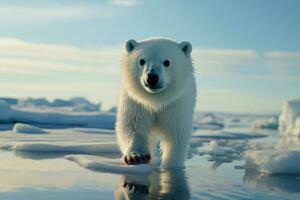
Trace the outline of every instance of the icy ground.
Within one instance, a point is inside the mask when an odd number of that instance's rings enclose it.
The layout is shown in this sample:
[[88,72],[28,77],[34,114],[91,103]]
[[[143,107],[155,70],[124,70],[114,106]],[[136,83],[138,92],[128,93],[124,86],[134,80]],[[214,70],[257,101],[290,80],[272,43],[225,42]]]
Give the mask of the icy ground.
[[[44,199],[92,199],[175,199],[235,199],[300,199],[300,139],[297,134],[299,115],[297,102],[285,102],[281,115],[261,115],[218,113],[196,113],[194,121],[194,130],[189,149],[185,169],[161,171],[159,167],[159,149],[152,163],[143,165],[127,166],[120,161],[120,155],[118,147],[115,141],[114,128],[114,108],[109,111],[102,111],[99,104],[96,109],[89,102],[79,98],[71,101],[56,101],[48,103],[43,100],[38,101],[33,99],[20,101],[0,100],[0,163],[0,199],[29,199],[33,198]],[[73,109],[79,105],[81,109]]]

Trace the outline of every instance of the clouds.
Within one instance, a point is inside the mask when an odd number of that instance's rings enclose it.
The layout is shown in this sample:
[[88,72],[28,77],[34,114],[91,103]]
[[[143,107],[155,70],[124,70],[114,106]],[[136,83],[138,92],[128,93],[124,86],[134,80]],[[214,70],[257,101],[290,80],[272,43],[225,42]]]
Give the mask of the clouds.
[[259,59],[259,55],[253,50],[233,49],[215,49],[205,48],[207,49],[199,48],[195,48],[193,53],[193,57],[195,61],[195,64],[200,73],[205,74],[229,74],[233,73],[238,69],[242,67],[244,68],[247,67],[255,66]]
[[26,22],[30,23],[39,22],[43,22],[59,20],[64,20],[62,21],[71,20],[87,19],[96,18],[108,18],[118,13],[115,7],[133,7],[137,5],[138,1],[136,0],[111,0],[107,2],[88,2],[80,1],[71,3],[63,0],[59,2],[51,1],[47,1],[33,2],[29,1],[25,2],[20,2],[17,4],[11,4],[8,0],[5,4],[3,1],[0,5],[0,23],[22,23]]
[[27,21],[31,23],[35,22],[40,21],[63,20],[80,19],[84,19],[98,17],[110,17],[110,10],[108,6],[82,6],[78,5],[68,6],[39,6],[33,5],[29,6],[25,5],[0,5],[0,18],[1,22],[8,22],[7,20],[8,18],[10,23],[18,23]]
[[206,49],[196,48],[193,54],[194,60],[198,70],[201,74],[208,75],[233,75],[261,77],[262,76],[268,78],[272,76],[276,79],[279,74],[281,77],[292,75],[300,75],[300,52],[280,51],[269,51],[258,53],[257,51],[249,49]]
[[280,67],[284,66],[285,67],[295,67],[300,68],[300,52],[296,52],[280,51],[270,51],[265,54],[265,58],[267,63],[269,66]]
[[[81,48],[70,45],[58,45],[38,43],[34,43],[14,38],[0,38],[0,73],[5,74],[12,73],[25,73],[30,74],[58,72],[77,73],[96,73],[110,75],[114,75],[118,73],[120,64],[124,51],[122,45],[102,47],[97,49],[91,48]],[[244,70],[254,70],[253,75],[259,75],[259,70],[266,68],[269,74],[277,70],[289,70],[290,66],[300,68],[300,52],[284,52],[274,51],[264,52],[260,54],[255,51],[250,49],[246,50],[240,49],[215,49],[194,47],[193,56],[196,68],[200,74],[207,75],[228,74],[226,75],[244,73]]]
[[54,1],[32,2],[29,1],[25,4],[21,2],[18,4],[11,4],[9,1],[0,3],[0,22],[5,23],[22,23],[26,22],[30,23],[52,21],[61,20],[66,21],[82,19],[104,18],[108,18],[117,13],[115,7],[133,7],[137,5],[137,0],[111,0],[107,2],[100,2],[80,3],[74,2],[71,4],[67,1],[56,2]]
[[111,0],[112,4],[119,5],[117,6],[122,6],[131,7],[136,5],[137,4],[137,0]]
[[108,74],[117,72],[122,53],[122,48],[118,46],[114,47],[108,47],[100,49],[88,49],[71,46],[46,44],[33,43],[13,38],[2,38],[0,41],[0,74],[17,73],[35,74],[42,73],[62,72],[71,73],[103,73]]

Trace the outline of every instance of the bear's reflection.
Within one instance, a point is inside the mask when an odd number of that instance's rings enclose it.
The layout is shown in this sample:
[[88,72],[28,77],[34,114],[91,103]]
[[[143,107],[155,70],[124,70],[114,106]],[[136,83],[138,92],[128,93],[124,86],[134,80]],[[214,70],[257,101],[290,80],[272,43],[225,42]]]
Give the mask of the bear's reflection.
[[176,169],[178,170],[162,171],[156,172],[147,176],[145,175],[135,175],[137,176],[129,175],[125,175],[121,177],[119,186],[115,193],[115,199],[120,200],[127,200],[150,199],[158,199],[171,200],[182,199],[186,200],[190,199],[190,193],[189,189],[185,175],[184,170],[180,169]]

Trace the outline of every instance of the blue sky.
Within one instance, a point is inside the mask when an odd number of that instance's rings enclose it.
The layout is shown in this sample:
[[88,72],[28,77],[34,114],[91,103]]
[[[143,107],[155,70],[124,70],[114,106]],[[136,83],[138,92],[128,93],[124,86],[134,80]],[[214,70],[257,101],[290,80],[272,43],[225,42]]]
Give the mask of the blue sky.
[[190,41],[194,48],[193,55],[197,71],[198,99],[197,109],[207,111],[248,112],[271,112],[280,111],[283,100],[299,98],[300,78],[300,2],[296,0],[246,0],[242,1],[234,0],[192,0],[188,1],[172,0],[115,0],[97,1],[45,0],[41,1],[21,0],[8,1],[2,0],[0,4],[0,85],[0,96],[27,97],[67,98],[80,95],[84,96],[95,101],[103,101],[103,106],[108,107],[114,105],[117,99],[119,80],[119,67],[123,51],[124,42],[129,38],[140,39],[152,36],[160,36],[169,37],[179,41],[186,40]]

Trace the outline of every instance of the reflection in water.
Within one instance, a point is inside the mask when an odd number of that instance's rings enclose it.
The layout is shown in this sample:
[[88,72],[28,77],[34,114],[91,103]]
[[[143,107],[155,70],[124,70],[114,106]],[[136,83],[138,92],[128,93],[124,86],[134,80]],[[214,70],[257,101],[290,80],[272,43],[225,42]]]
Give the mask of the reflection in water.
[[165,171],[160,171],[152,174],[148,176],[129,175],[125,175],[121,177],[119,186],[115,193],[115,199],[120,200],[126,200],[149,199],[175,200],[177,199],[181,200],[182,199],[186,200],[190,199],[190,193],[189,189],[185,175],[184,170],[180,169]]
[[269,190],[286,192],[293,193],[300,193],[300,175],[263,175],[256,172],[252,170],[246,170],[243,178],[244,182],[248,183],[250,185],[255,187],[256,188],[261,189],[261,188]]

